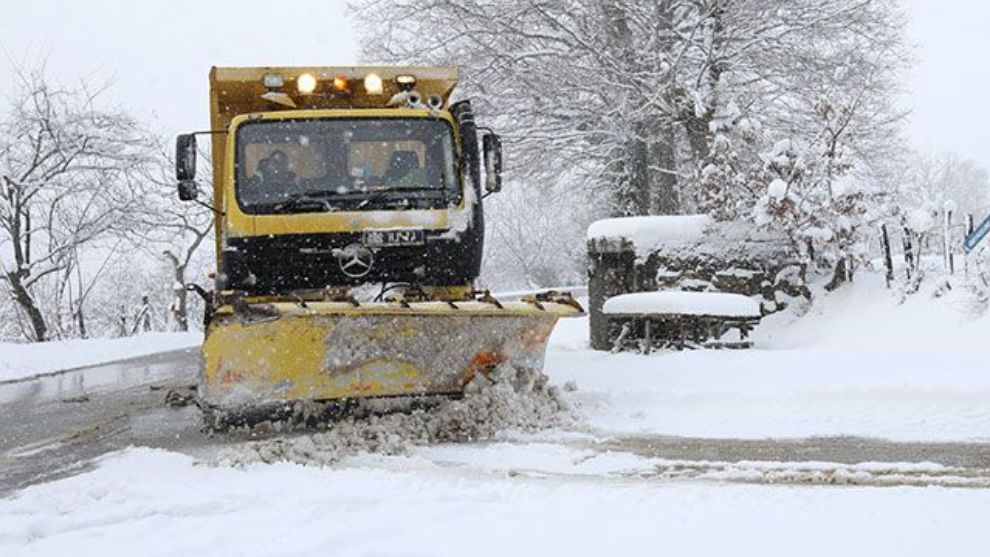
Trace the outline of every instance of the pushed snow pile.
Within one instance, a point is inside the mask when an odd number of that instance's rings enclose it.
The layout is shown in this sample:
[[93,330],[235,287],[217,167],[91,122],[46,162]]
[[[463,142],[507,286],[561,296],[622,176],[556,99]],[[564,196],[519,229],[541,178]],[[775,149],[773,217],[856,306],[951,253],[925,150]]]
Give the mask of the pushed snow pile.
[[445,400],[432,409],[406,413],[377,414],[335,422],[328,431],[293,437],[275,438],[252,442],[240,448],[227,451],[219,457],[219,463],[237,466],[260,462],[269,463],[284,461],[320,466],[329,465],[347,456],[362,452],[401,454],[411,446],[447,442],[464,442],[490,439],[503,430],[537,431],[571,423],[576,417],[572,408],[557,387],[549,385],[547,376],[533,369],[516,369],[509,366],[499,366],[488,379],[478,378],[471,384],[465,397],[459,400]]
[[200,332],[180,333],[146,333],[124,338],[77,339],[36,343],[17,344],[0,342],[0,382],[53,373],[60,371],[175,350],[199,346],[204,335]]
[[619,295],[608,299],[603,306],[603,313],[608,314],[624,314],[629,315],[652,314],[690,315],[695,316],[717,316],[751,318],[759,318],[761,314],[759,303],[748,297],[739,294],[700,292],[664,291],[660,292],[645,292]]
[[649,249],[663,241],[676,241],[685,242],[699,240],[712,221],[707,215],[678,215],[674,216],[641,216],[613,218],[596,221],[589,226],[587,233],[587,240],[605,239],[610,240],[625,239],[631,241],[638,251],[642,249]]

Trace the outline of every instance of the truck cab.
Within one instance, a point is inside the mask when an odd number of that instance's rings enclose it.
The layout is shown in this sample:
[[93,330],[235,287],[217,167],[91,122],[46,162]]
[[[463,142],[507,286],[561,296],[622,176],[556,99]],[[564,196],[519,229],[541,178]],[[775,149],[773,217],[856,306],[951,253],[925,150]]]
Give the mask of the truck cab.
[[211,207],[216,211],[217,289],[261,296],[296,295],[312,290],[366,283],[406,283],[419,286],[470,286],[480,273],[484,230],[482,198],[501,187],[501,142],[494,133],[484,134],[482,150],[470,101],[448,102],[458,76],[455,68],[408,67],[284,68],[214,68],[211,72],[211,130],[177,138],[177,173],[180,199],[196,200],[195,166],[198,134],[211,136],[214,193]]

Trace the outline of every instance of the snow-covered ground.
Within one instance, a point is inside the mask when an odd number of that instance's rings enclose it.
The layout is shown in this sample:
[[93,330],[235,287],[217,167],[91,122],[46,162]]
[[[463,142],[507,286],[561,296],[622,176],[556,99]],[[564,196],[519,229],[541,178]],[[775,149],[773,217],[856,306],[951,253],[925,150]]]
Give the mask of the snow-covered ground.
[[189,332],[187,333],[147,333],[121,338],[79,339],[33,344],[0,343],[0,381],[12,380],[74,368],[173,350],[198,346],[202,341],[202,332]]
[[[323,555],[472,555],[810,555],[959,555],[980,553],[990,539],[985,526],[990,516],[990,491],[964,489],[775,487],[687,482],[641,482],[590,467],[587,476],[571,464],[573,475],[513,475],[503,471],[442,464],[415,456],[356,458],[328,470],[284,464],[258,466],[243,470],[197,466],[189,457],[140,448],[108,458],[96,471],[51,485],[27,490],[16,500],[0,506],[0,555],[144,555]],[[490,466],[498,453],[485,458]]]
[[587,350],[587,325],[576,319],[559,324],[547,360],[547,372],[558,382],[577,381],[588,424],[605,435],[642,433],[706,437],[751,438],[853,435],[901,440],[990,440],[990,361],[985,346],[990,334],[990,317],[972,317],[973,301],[958,289],[937,300],[925,291],[900,302],[875,275],[862,275],[856,284],[823,298],[809,314],[791,323],[785,315],[771,319],[756,332],[756,348],[744,351],[690,351],[645,356],[628,353],[615,355]]
[[983,481],[932,463],[715,463],[692,475],[685,463],[592,448],[587,442],[618,437],[663,435],[750,438],[856,435],[908,440],[987,441],[990,436],[990,372],[984,347],[990,319],[970,317],[971,303],[958,291],[937,300],[927,291],[900,303],[872,276],[862,276],[856,284],[820,301],[808,315],[793,322],[783,315],[763,325],[754,350],[611,355],[587,350],[586,319],[563,321],[553,336],[546,371],[557,382],[575,381],[583,419],[575,428],[532,434],[510,432],[493,442],[418,447],[399,455],[358,454],[325,469],[286,463],[232,467],[203,464],[186,455],[139,447],[107,456],[94,471],[28,489],[0,503],[0,555],[107,555],[613,555],[699,554],[712,555],[918,555],[979,553],[990,543],[990,490],[908,486],[912,482],[893,481],[898,487],[772,485],[794,473],[815,484],[858,478],[866,485],[889,485],[869,478],[943,478],[936,484],[985,486]]

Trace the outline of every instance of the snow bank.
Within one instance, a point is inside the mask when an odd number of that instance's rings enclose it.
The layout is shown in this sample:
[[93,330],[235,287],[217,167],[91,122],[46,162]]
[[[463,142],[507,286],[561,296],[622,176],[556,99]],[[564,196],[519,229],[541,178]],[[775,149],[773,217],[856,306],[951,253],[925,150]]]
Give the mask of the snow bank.
[[146,333],[124,338],[77,339],[28,344],[0,343],[0,381],[13,380],[80,367],[94,365],[161,352],[198,346],[202,341],[202,332],[190,332],[186,333]]
[[761,316],[759,303],[743,295],[726,293],[664,291],[662,292],[646,292],[627,294],[611,297],[604,303],[603,310],[604,314],[677,314],[699,316],[719,316],[757,318]]
[[661,242],[668,241],[688,242],[701,239],[706,229],[712,222],[708,215],[677,215],[675,216],[640,216],[604,219],[592,223],[587,230],[587,240],[605,239],[610,240],[628,239],[639,253],[648,251]]
[[[411,446],[447,442],[464,442],[490,439],[503,430],[537,431],[570,423],[574,420],[571,407],[557,387],[549,385],[547,377],[538,371],[501,366],[492,373],[490,381],[479,377],[471,384],[465,397],[459,400],[446,399],[430,410],[409,413],[393,412],[382,414],[372,411],[367,416],[334,423],[329,431],[292,437],[278,437],[250,443],[245,446],[227,451],[217,460],[221,463],[239,466],[259,462],[270,463],[284,461],[323,466],[339,461],[343,457],[362,452],[402,454]],[[376,407],[382,401],[371,401]]]

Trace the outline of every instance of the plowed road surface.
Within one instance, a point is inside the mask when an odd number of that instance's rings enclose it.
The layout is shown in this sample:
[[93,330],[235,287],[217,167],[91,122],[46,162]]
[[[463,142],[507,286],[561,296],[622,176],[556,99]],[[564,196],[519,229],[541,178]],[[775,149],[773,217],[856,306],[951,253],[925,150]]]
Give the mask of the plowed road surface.
[[[209,436],[201,431],[198,410],[194,407],[171,409],[163,403],[168,389],[191,393],[199,363],[196,350],[184,350],[70,371],[58,375],[0,384],[0,497],[7,497],[25,487],[86,471],[98,456],[130,446],[158,447],[207,458],[226,444],[244,441],[230,436]],[[664,460],[653,473],[639,474],[643,481],[667,481],[684,478],[763,483],[799,483],[897,485],[942,485],[990,488],[990,443],[911,443],[849,437],[776,440],[707,439],[657,436],[639,436],[590,441],[561,440],[561,444],[604,451],[623,452]],[[937,463],[952,469],[928,470],[909,463]],[[866,470],[852,465],[866,462],[874,463]],[[881,463],[893,463],[888,470]]]

